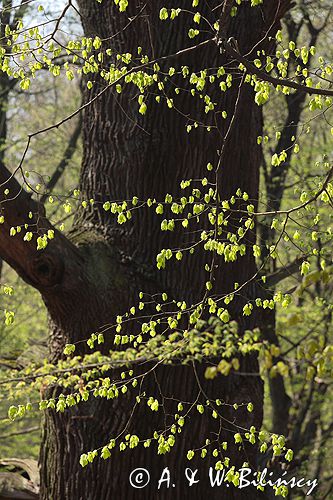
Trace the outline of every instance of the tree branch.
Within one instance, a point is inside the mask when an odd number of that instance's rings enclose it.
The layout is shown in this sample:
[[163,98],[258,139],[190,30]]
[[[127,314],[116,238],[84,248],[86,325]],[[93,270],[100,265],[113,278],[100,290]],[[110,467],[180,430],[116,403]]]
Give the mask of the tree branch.
[[304,85],[288,79],[283,78],[275,77],[263,71],[258,68],[250,61],[245,57],[240,54],[236,47],[234,43],[221,39],[217,42],[222,45],[224,51],[238,62],[243,64],[246,69],[252,74],[257,75],[261,80],[272,84],[274,87],[283,86],[291,88],[303,93],[306,93],[310,95],[333,96],[333,89],[325,89],[310,87]]
[[40,428],[39,426],[36,426],[28,428],[18,431],[14,432],[7,433],[9,434],[0,435],[0,439],[7,439],[7,438],[26,434],[40,430]]
[[17,9],[14,15],[13,20],[11,24],[11,28],[12,30],[16,28],[16,25],[19,20],[23,17],[27,10],[30,3],[31,3],[30,0],[21,0],[20,6]]
[[269,288],[273,287],[285,279],[289,277],[299,271],[300,266],[305,259],[307,257],[300,257],[286,266],[282,267],[275,272],[268,276],[267,276],[265,285]]

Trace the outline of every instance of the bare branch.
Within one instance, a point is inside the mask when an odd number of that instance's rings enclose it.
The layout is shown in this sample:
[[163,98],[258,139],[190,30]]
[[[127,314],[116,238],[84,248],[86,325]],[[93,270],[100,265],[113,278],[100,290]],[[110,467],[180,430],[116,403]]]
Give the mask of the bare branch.
[[0,439],[7,439],[7,438],[26,434],[40,430],[40,427],[38,426],[34,426],[29,428],[28,428],[18,431],[13,432],[6,434],[0,435]]
[[279,269],[275,272],[268,276],[267,276],[265,285],[269,288],[273,287],[285,279],[291,276],[300,270],[299,269],[299,268],[302,263],[306,258],[305,256],[297,259],[286,266]]

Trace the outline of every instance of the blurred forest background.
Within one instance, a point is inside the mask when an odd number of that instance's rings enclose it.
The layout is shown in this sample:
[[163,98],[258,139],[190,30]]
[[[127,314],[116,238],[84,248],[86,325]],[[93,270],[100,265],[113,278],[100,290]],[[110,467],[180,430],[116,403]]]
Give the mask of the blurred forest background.
[[[299,476],[317,477],[324,487],[319,498],[333,498],[333,474],[331,468],[333,449],[333,420],[332,397],[333,368],[332,291],[332,237],[333,225],[332,214],[324,211],[314,220],[315,211],[311,208],[301,220],[290,220],[288,233],[265,273],[271,277],[271,289],[266,298],[269,302],[274,295],[274,288],[283,281],[283,289],[293,297],[287,310],[282,302],[276,309],[267,308],[266,335],[281,353],[276,358],[262,361],[266,392],[265,409],[265,428],[271,432],[285,433],[294,452]],[[272,96],[270,104],[265,109],[265,134],[261,140],[263,153],[261,177],[260,206],[275,210],[296,205],[303,191],[310,190],[317,175],[323,174],[325,164],[332,164],[332,147],[333,115],[331,106],[325,114],[317,101],[316,117],[309,111],[307,98],[304,94],[285,96]],[[16,82],[0,74],[0,163],[12,169],[19,163],[28,133],[41,129],[62,119],[80,106],[80,81],[63,81],[46,71],[39,73],[32,91],[23,91]],[[1,264],[0,379],[5,379],[8,370],[22,369],[33,361],[38,369],[47,355],[47,318],[39,293],[22,282],[8,265]],[[76,117],[60,127],[40,136],[32,142],[26,167],[31,182],[41,192],[52,190],[53,201],[46,197],[45,205],[48,216],[54,225],[69,230],[76,207],[71,196],[77,184],[81,156],[80,119]],[[330,1],[313,1],[299,0],[296,7],[285,17],[283,31],[299,46],[315,46],[322,57],[333,60],[333,15]],[[10,422],[7,417],[8,394],[3,395],[0,387],[0,458],[38,458],[40,438],[40,412],[32,413],[22,421]],[[262,249],[260,261],[274,242],[274,221],[268,217],[260,225],[258,244]],[[45,11],[41,13],[39,22],[48,22],[44,30],[51,30],[62,8],[62,2],[44,2]],[[66,41],[67,33],[80,32],[80,23],[72,11],[72,18],[67,18],[60,28],[61,37]],[[308,255],[312,271],[302,278],[299,274],[300,257]],[[280,167],[271,166],[271,157],[285,149],[285,158]],[[28,2],[24,9],[24,15],[31,25],[36,24]],[[5,12],[1,10],[1,28],[6,24]],[[14,321],[9,320],[8,311],[15,312]],[[315,68],[318,64],[317,56],[311,56]],[[312,250],[314,240],[318,251],[316,255]],[[294,135],[295,146],[289,147]],[[300,145],[302,156],[297,156]],[[38,397],[32,393],[31,400]]]

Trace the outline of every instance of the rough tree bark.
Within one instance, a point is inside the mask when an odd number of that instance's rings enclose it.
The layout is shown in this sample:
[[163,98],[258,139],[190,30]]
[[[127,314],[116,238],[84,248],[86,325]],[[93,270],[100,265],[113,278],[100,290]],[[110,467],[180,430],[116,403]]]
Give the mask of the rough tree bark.
[[[218,164],[217,150],[223,150],[222,165],[219,172],[219,193],[222,199],[229,198],[239,188],[247,192],[252,200],[257,200],[260,158],[257,136],[262,132],[262,111],[254,102],[253,88],[242,80],[235,69],[234,84],[223,99],[217,83],[210,92],[212,100],[228,113],[227,121],[216,117],[218,131],[206,132],[200,127],[188,136],[184,131],[189,116],[199,121],[203,114],[191,96],[183,93],[173,100],[179,113],[149,99],[147,115],[139,119],[133,90],[126,90],[119,96],[111,88],[86,108],[83,120],[83,157],[80,186],[83,198],[96,200],[93,207],[79,212],[72,233],[66,237],[58,232],[43,252],[35,250],[37,233],[51,228],[40,205],[20,188],[20,184],[3,167],[0,173],[1,203],[5,221],[0,232],[0,255],[29,283],[41,292],[50,316],[51,327],[50,348],[53,361],[61,357],[64,345],[85,339],[103,325],[112,323],[115,316],[124,313],[136,299],[138,290],[150,293],[168,292],[170,297],[194,303],[202,297],[206,280],[204,266],[208,258],[206,252],[199,251],[180,265],[158,273],[155,269],[155,256],[163,248],[172,248],[190,242],[198,225],[191,226],[189,232],[160,233],[160,219],[151,211],[142,208],[130,223],[120,227],[102,207],[103,201],[154,197],[162,200],[167,192],[179,198],[181,179],[206,177],[206,163]],[[241,359],[241,370],[254,376],[243,377],[233,374],[210,381],[204,379],[205,366],[160,366],[144,379],[143,391],[160,399],[164,396],[164,414],[154,414],[139,404],[131,417],[132,405],[128,395],[111,402],[93,398],[63,414],[48,410],[45,415],[44,432],[41,453],[41,498],[46,500],[136,498],[185,498],[190,495],[201,500],[208,492],[212,498],[221,498],[221,488],[209,488],[207,468],[217,460],[191,461],[190,468],[198,468],[201,481],[189,490],[184,475],[186,450],[203,445],[206,438],[219,435],[220,441],[229,440],[236,428],[232,422],[247,428],[261,425],[263,392],[256,358]],[[127,28],[128,19],[119,13],[113,2],[98,3],[94,0],[78,0],[85,35],[106,39],[119,32],[109,44],[121,52],[135,52],[138,45],[153,58],[175,53],[193,43],[187,36],[190,19],[182,15],[171,24],[159,22],[158,13],[164,2],[147,2],[147,6]],[[191,417],[169,455],[156,456],[156,448],[139,448],[122,453],[116,452],[107,462],[96,458],[94,464],[82,469],[79,464],[79,454],[103,445],[124,430],[148,439],[155,429],[161,429],[170,424],[170,416],[176,412],[177,399],[205,401],[207,395],[229,403],[253,401],[254,413],[222,407],[226,424],[220,433],[219,424],[199,415]],[[249,2],[243,2],[235,19],[225,14],[231,4],[227,0],[223,3],[221,36],[238,40],[239,51],[254,60],[258,48],[269,49],[269,38],[277,30],[280,19],[289,6],[289,0],[267,1],[258,9],[251,8]],[[214,293],[230,292],[235,282],[242,283],[254,275],[256,268],[251,250],[235,264],[218,264],[214,285]],[[192,71],[224,64],[235,67],[213,42],[171,59],[173,66],[188,65]],[[128,480],[129,472],[137,467],[146,467],[152,475],[151,484],[141,491],[132,489]],[[24,242],[20,234],[10,238],[9,228],[27,222],[30,210],[34,215],[36,234],[30,243]],[[245,460],[255,467],[256,455],[254,446],[240,451],[231,447],[227,454],[233,463],[241,465]],[[233,300],[231,313],[240,323],[241,330],[258,325],[258,318],[242,319],[241,310],[245,299]],[[157,481],[164,467],[169,467],[175,487],[157,492]],[[250,493],[223,486],[223,498],[250,498]],[[94,87],[84,95],[85,103],[93,98],[106,83],[97,77]],[[221,2],[206,2],[202,14],[212,21],[212,9]],[[131,3],[127,17],[134,18],[142,7]],[[57,396],[60,388],[50,387],[44,397]],[[253,285],[244,290],[248,298],[255,294]],[[248,245],[255,243],[255,231],[249,237]],[[85,343],[80,343],[79,352],[85,353]],[[9,188],[9,194],[3,195],[4,188]]]

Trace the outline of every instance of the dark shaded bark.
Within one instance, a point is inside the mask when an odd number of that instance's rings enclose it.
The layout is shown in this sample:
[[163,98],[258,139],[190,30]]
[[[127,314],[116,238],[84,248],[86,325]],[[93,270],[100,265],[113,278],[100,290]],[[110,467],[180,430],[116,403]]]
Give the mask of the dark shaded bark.
[[[103,325],[112,323],[116,315],[124,313],[135,300],[138,289],[148,293],[167,291],[171,298],[186,300],[191,305],[202,298],[207,277],[204,266],[211,258],[202,249],[179,264],[159,273],[155,272],[155,256],[161,249],[184,246],[192,241],[194,232],[204,226],[199,222],[192,223],[188,232],[178,229],[171,233],[160,233],[160,219],[153,210],[143,209],[125,226],[117,225],[113,216],[102,207],[105,200],[130,200],[135,194],[140,199],[155,198],[162,201],[168,192],[176,198],[181,195],[179,184],[182,179],[207,176],[206,163],[218,164],[218,149],[223,153],[218,182],[220,199],[229,198],[240,187],[256,204],[261,153],[256,141],[262,130],[262,111],[254,102],[253,88],[241,79],[236,69],[233,86],[224,99],[216,82],[210,91],[211,99],[229,114],[226,120],[216,117],[218,129],[208,133],[200,127],[188,136],[185,132],[186,124],[205,116],[188,92],[172,98],[181,114],[149,99],[147,115],[138,119],[135,91],[126,89],[121,95],[115,94],[111,88],[86,108],[83,120],[83,159],[80,186],[83,198],[96,200],[90,209],[80,211],[71,235],[66,240],[59,232],[42,253],[29,244],[19,236],[11,239],[1,232],[0,253],[27,281],[40,290],[50,313],[51,325],[51,357],[58,360],[65,344],[84,340]],[[142,391],[163,401],[163,412],[153,413],[144,404],[136,405],[132,416],[133,391],[113,402],[93,398],[62,414],[49,410],[45,413],[44,433],[41,454],[41,498],[47,500],[79,499],[148,498],[203,498],[208,492],[211,498],[221,498],[221,488],[210,488],[207,469],[217,461],[213,458],[185,460],[187,450],[203,446],[206,438],[218,439],[217,448],[226,440],[231,441],[238,426],[259,428],[262,420],[262,382],[258,376],[258,364],[255,357],[241,358],[240,371],[254,375],[245,377],[234,374],[209,381],[204,378],[205,364],[190,366],[159,366],[143,379]],[[94,0],[79,0],[79,4],[85,35],[105,38],[120,32],[111,44],[116,51],[135,52],[139,44],[151,58],[171,54],[191,45],[186,17],[180,17],[170,24],[159,22],[158,15],[163,2],[148,2],[146,10],[125,30],[128,19],[120,14],[113,2],[98,3]],[[164,430],[172,423],[178,400],[195,401],[198,396],[200,402],[218,398],[229,404],[253,401],[255,410],[250,414],[244,408],[236,411],[230,406],[222,406],[222,419],[215,420],[193,412],[170,454],[158,456],[154,444],[150,450],[141,447],[121,453],[115,449],[107,462],[99,459],[83,470],[78,463],[80,454],[104,445],[123,431],[145,438],[151,437],[154,430]],[[249,53],[255,44],[267,49],[267,31],[272,34],[289,2],[283,1],[281,10],[271,3],[266,3],[260,10],[251,8],[248,3],[241,5],[237,18],[224,20],[224,33],[237,39],[241,53]],[[244,283],[255,274],[257,268],[250,248],[246,255],[233,264],[217,263],[213,292],[218,295],[232,291],[235,282]],[[171,62],[177,69],[186,64],[193,71],[230,62],[213,42],[175,58]],[[42,231],[50,227],[39,209],[24,192],[16,200],[17,211],[7,211],[4,203],[6,231],[33,207],[36,228]],[[255,314],[245,321],[241,313],[244,303],[255,295],[255,285],[250,285],[232,302],[231,315],[239,321],[241,331],[259,325]],[[238,450],[231,443],[226,454],[239,467],[245,461],[256,467],[256,448],[250,445]],[[152,475],[151,484],[142,490],[131,488],[128,479],[131,469],[144,466]],[[242,491],[223,486],[223,499],[259,498],[258,492]],[[157,492],[157,481],[164,467],[169,467],[175,487]],[[185,481],[184,468],[199,469],[201,481],[190,489]],[[92,100],[106,83],[97,77],[93,88],[85,93],[85,102]],[[210,19],[215,2],[207,2],[202,12]],[[55,397],[61,389],[52,386],[45,393],[45,397]],[[141,10],[133,4],[129,6],[129,17],[134,17]],[[251,231],[247,243],[248,247],[255,242],[255,231]],[[85,353],[85,343],[80,343],[78,352]],[[171,94],[173,85],[166,83],[166,92]],[[153,367],[146,365],[137,369],[138,373]],[[110,376],[116,380],[120,375],[114,370]],[[111,333],[105,345],[113,345]],[[44,265],[36,264],[37,255]],[[240,218],[234,218],[232,222],[237,225]]]

